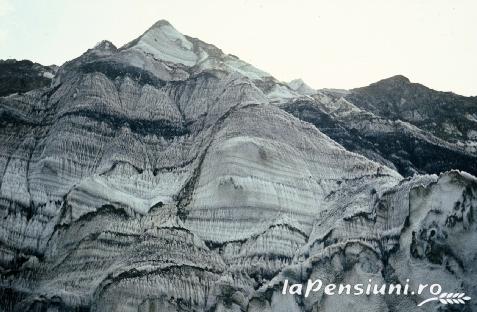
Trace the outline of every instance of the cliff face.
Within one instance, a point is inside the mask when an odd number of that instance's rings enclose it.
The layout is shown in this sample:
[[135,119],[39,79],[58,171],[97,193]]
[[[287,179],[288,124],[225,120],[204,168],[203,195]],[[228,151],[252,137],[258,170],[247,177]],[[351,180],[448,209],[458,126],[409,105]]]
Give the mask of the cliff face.
[[[409,122],[398,119],[394,120],[378,116],[371,112],[358,107],[341,94],[327,91],[318,91],[313,96],[292,99],[291,101],[280,106],[286,111],[303,120],[313,124],[321,131],[350,151],[356,152],[368,158],[394,169],[404,176],[412,176],[416,174],[437,174],[441,172],[456,169],[462,170],[477,175],[477,154],[475,150],[476,142],[473,137],[467,142],[444,139]],[[468,130],[472,134],[476,130]],[[454,124],[458,124],[457,120]],[[477,124],[473,129],[477,128]]]
[[477,97],[465,97],[449,92],[441,92],[430,89],[418,83],[412,83],[406,78],[402,76],[395,76],[361,88],[354,89],[345,97],[359,107],[370,111],[379,116],[394,120],[399,119],[410,123],[429,132],[442,139],[453,142],[476,141],[476,136],[475,130],[477,125]]
[[[464,291],[475,298],[475,247],[475,215],[477,207],[477,180],[471,175],[456,171],[407,179],[386,165],[349,151],[314,126],[287,113],[290,103],[305,102],[326,104],[308,88],[297,91],[260,70],[197,39],[184,36],[162,20],[137,39],[118,49],[107,40],[60,67],[50,87],[0,98],[0,299],[4,311],[257,311],[376,310],[413,311],[422,298],[348,297],[325,298],[317,293],[307,298],[280,295],[284,279],[299,283],[311,278],[321,278],[331,282],[366,280],[405,282],[411,271],[418,281],[439,281],[447,291]],[[334,119],[346,123],[342,113]]]
[[349,150],[363,155],[396,170],[404,176],[412,176],[416,174],[435,174],[453,169],[463,170],[476,175],[477,171],[477,103],[476,97],[466,97],[447,92],[439,92],[411,82],[403,76],[395,76],[378,82],[366,87],[350,90],[317,90],[311,91],[302,84],[290,83],[290,87],[303,95],[281,104],[281,108],[301,119],[315,125],[318,129]]

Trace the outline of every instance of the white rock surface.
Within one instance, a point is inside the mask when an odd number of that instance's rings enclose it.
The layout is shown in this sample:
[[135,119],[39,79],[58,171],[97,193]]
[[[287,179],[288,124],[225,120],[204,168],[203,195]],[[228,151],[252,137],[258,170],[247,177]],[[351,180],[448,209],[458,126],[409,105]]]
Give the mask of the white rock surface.
[[[341,311],[357,306],[364,311],[418,311],[413,298],[400,301],[384,298],[325,298],[316,294],[306,299],[280,294],[285,277],[299,283],[318,276],[330,282],[352,282],[371,277],[384,281],[391,279],[402,281],[412,272],[416,277],[438,279],[450,290],[462,290],[476,297],[475,268],[475,219],[477,204],[477,179],[457,170],[437,176],[419,176],[405,180],[396,171],[346,150],[310,124],[302,121],[273,105],[277,101],[303,96],[246,63],[196,39],[181,35],[167,22],[159,22],[139,38],[119,50],[105,41],[59,69],[52,87],[0,99],[0,290],[4,311],[77,310],[116,311]],[[355,108],[343,102],[335,109],[346,110]]]

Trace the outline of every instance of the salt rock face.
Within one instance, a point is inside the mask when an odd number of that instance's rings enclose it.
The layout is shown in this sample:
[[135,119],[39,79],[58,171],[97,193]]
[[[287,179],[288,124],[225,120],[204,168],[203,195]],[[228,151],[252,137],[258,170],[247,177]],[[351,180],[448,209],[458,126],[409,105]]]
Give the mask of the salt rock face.
[[[303,97],[295,97],[279,104],[283,109],[300,119],[314,124],[318,129],[349,150],[360,154],[395,170],[404,176],[410,177],[416,174],[436,174],[454,169],[465,171],[477,175],[477,153],[472,149],[475,144],[470,141],[464,143],[449,136],[441,136],[438,131],[431,131],[434,118],[441,115],[441,121],[453,115],[453,123],[449,123],[450,126],[464,121],[462,127],[475,128],[477,124],[469,124],[469,120],[463,115],[467,111],[472,111],[477,108],[477,104],[472,97],[460,97],[450,106],[445,109],[438,105],[440,97],[447,97],[447,93],[430,90],[422,86],[421,96],[427,92],[432,100],[428,105],[427,111],[432,112],[433,118],[426,118],[421,122],[384,114],[379,114],[365,105],[366,101],[362,99],[358,101],[355,95],[356,90],[315,90],[311,95],[305,90],[301,90],[296,82],[289,84],[301,92]],[[398,92],[408,94],[413,92],[405,89]],[[466,106],[460,105],[462,98],[467,102]],[[454,112],[453,107],[464,112]],[[377,103],[372,107],[378,107],[383,103]],[[390,91],[384,88],[383,95]]]
[[199,40],[181,35],[168,22],[160,21],[139,38],[119,49],[106,41],[59,68],[51,87],[0,99],[0,226],[1,304],[4,311],[306,311],[350,309],[404,311],[416,310],[417,298],[365,297],[342,299],[314,294],[306,298],[280,294],[285,278],[300,284],[310,278],[321,278],[331,282],[355,282],[372,276],[381,281],[404,280],[413,272],[425,281],[431,275],[450,291],[463,291],[475,297],[475,247],[465,242],[475,242],[476,178],[456,170],[439,176],[417,176],[405,180],[395,170],[346,150],[312,125],[297,119],[276,105],[301,95],[262,71]]

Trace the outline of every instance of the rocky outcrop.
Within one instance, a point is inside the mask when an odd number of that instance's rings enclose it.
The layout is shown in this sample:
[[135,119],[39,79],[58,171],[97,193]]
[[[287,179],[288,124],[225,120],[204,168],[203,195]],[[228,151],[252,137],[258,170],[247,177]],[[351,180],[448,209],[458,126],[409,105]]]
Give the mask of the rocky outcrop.
[[441,92],[430,89],[418,83],[412,83],[405,76],[395,76],[364,87],[351,90],[345,97],[357,106],[367,110],[379,116],[394,120],[398,119],[412,124],[422,129],[430,132],[436,136],[450,142],[465,141],[476,141],[471,131],[476,129],[477,124],[473,117],[477,115],[477,98],[460,96],[451,92]]
[[[446,140],[418,127],[407,121],[387,119],[357,106],[348,99],[348,92],[321,90],[311,96],[296,98],[280,106],[286,111],[303,120],[311,123],[331,138],[342,145],[348,150],[358,153],[396,170],[404,176],[411,176],[415,174],[436,174],[456,168],[477,175],[477,154],[473,149],[473,141],[465,143]],[[466,118],[462,115],[460,120]]]
[[463,291],[475,297],[474,268],[475,249],[464,242],[474,241],[477,186],[475,177],[459,171],[403,179],[399,173],[386,165],[349,151],[314,126],[281,109],[291,102],[303,98],[301,88],[293,89],[243,61],[197,39],[184,36],[162,20],[137,39],[119,49],[106,40],[60,68],[49,87],[0,98],[0,297],[2,309],[9,311],[272,311],[361,310],[417,311],[417,298],[349,298],[345,300],[317,295],[305,298],[280,294],[285,279],[298,282],[317,276],[332,282],[367,279],[403,281],[411,269],[420,277],[442,278],[447,291]]
[[46,87],[50,85],[51,81],[55,74],[57,69],[56,65],[49,66],[45,66],[26,60],[16,61],[18,60],[0,60],[0,96],[4,96],[16,93],[24,93],[34,89]]

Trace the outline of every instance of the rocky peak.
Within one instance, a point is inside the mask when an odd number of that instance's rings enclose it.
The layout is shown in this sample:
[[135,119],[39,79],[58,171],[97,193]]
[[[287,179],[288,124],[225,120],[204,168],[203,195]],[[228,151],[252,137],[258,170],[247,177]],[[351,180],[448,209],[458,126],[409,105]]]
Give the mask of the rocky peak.
[[407,84],[411,83],[409,79],[409,78],[406,77],[402,75],[396,75],[391,77],[383,79],[377,82],[378,83],[383,83],[387,82],[392,83]]
[[160,28],[164,26],[168,26],[173,27],[170,22],[164,19],[160,19],[162,20],[159,20],[152,25],[149,29],[156,28]]
[[288,83],[288,86],[295,91],[302,94],[307,95],[315,94],[316,92],[316,90],[312,88],[308,85],[301,79],[294,79]]
[[144,33],[139,37],[123,47],[122,50],[126,50],[130,49],[134,50],[138,50],[146,54],[152,55],[156,59],[168,62],[180,64],[191,67],[190,66],[195,66],[199,58],[193,51],[194,45],[183,35],[178,31],[168,22],[164,20],[160,20],[154,24]]
[[475,127],[475,123],[464,116],[477,112],[477,103],[474,98],[461,96],[450,92],[436,91],[418,83],[411,83],[408,78],[401,75],[397,75],[377,82],[365,87],[352,89],[345,98],[361,109],[367,110],[381,117],[405,121],[423,129],[442,139],[455,142],[465,140],[472,137],[472,131]]
[[397,89],[401,90],[402,89],[408,87],[412,84],[408,78],[402,75],[396,75],[391,77],[390,77],[376,82],[369,85],[368,88],[381,89],[388,91],[390,90]]
[[94,48],[95,50],[99,50],[116,51],[117,49],[117,47],[111,42],[107,40],[103,40],[97,44],[96,45]]

